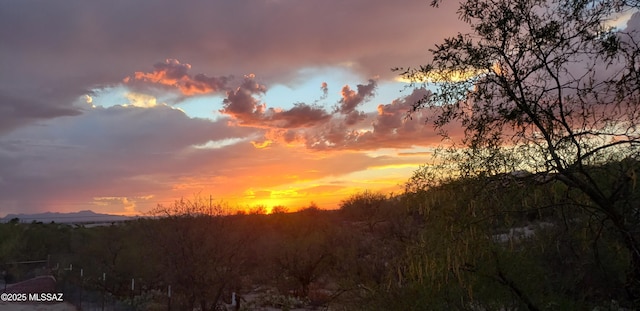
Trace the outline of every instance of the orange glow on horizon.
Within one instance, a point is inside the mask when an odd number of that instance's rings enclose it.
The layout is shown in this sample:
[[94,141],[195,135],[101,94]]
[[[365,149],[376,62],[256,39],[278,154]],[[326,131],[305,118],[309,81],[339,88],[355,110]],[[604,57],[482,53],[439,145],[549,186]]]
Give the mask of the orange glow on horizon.
[[424,153],[420,153],[421,149],[393,149],[372,151],[363,156],[353,151],[307,151],[304,147],[298,148],[285,146],[276,143],[264,149],[257,149],[248,142],[236,145],[239,154],[251,155],[251,157],[232,157],[225,160],[224,167],[202,165],[197,174],[189,173],[182,175],[159,175],[137,176],[139,180],[153,182],[166,190],[158,192],[152,192],[141,190],[133,195],[120,195],[116,192],[94,197],[90,202],[85,202],[81,205],[100,213],[127,215],[146,215],[160,205],[168,208],[181,199],[202,204],[220,204],[226,213],[233,214],[240,212],[252,213],[263,207],[265,213],[271,213],[274,207],[282,206],[290,213],[309,207],[312,203],[324,210],[338,209],[342,201],[357,193],[365,191],[378,192],[388,195],[402,193],[404,184],[424,157]]
[[[288,212],[294,212],[309,207],[312,203],[321,209],[326,210],[338,209],[341,202],[354,194],[367,190],[386,194],[397,193],[402,189],[397,186],[404,182],[407,178],[370,178],[364,179],[348,177],[352,183],[343,185],[338,185],[328,180],[298,181],[302,184],[294,187],[297,181],[283,189],[273,188],[251,188],[240,191],[233,188],[220,189],[219,192],[210,192],[205,189],[216,189],[209,183],[192,177],[173,185],[172,190],[164,194],[131,196],[113,196],[93,197],[90,202],[83,203],[68,201],[51,202],[47,205],[48,209],[64,212],[72,212],[85,209],[100,213],[127,216],[144,216],[159,206],[170,208],[178,201],[183,200],[194,203],[221,205],[225,213],[234,214],[238,212],[252,213],[262,206],[267,214],[272,213],[274,207],[281,206]],[[366,174],[376,173],[376,169],[365,170]]]

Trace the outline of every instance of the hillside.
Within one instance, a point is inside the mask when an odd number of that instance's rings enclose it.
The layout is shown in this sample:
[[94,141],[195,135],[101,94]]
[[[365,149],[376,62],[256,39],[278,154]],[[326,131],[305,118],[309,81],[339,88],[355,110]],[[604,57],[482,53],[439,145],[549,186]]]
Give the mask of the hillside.
[[33,214],[9,214],[3,218],[0,218],[0,222],[5,223],[17,218],[21,223],[39,222],[48,223],[52,222],[57,223],[80,223],[124,221],[133,219],[133,218],[125,216],[105,214],[96,213],[89,210],[84,210],[84,211],[65,213],[53,212],[49,212]]

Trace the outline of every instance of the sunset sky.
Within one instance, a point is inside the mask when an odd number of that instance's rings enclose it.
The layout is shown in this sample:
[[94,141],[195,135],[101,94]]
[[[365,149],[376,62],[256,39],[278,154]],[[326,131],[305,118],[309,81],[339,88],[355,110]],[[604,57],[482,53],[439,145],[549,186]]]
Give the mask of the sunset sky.
[[364,0],[342,1],[277,0],[195,1],[146,0],[136,1],[32,1],[0,1],[0,211],[0,217],[12,213],[91,211],[130,215],[143,213],[159,204],[167,205],[179,198],[210,197],[238,207],[285,205],[293,210],[315,201],[320,208],[335,208],[343,197],[365,189],[397,193],[416,167],[429,160],[429,152],[441,139],[417,114],[411,121],[403,120],[411,103],[428,92],[423,89],[407,89],[390,68],[423,65],[430,58],[427,50],[447,36],[466,30],[457,17],[454,1],[445,1],[438,10],[429,6],[428,0]]

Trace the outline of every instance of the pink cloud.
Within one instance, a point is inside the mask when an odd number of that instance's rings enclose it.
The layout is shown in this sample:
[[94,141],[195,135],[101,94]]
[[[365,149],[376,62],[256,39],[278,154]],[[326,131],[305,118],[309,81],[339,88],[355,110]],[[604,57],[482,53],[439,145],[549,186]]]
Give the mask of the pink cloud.
[[370,79],[368,84],[364,85],[360,84],[357,85],[357,91],[352,90],[348,85],[344,86],[341,91],[342,98],[339,103],[339,108],[338,106],[337,111],[343,114],[349,114],[355,111],[358,106],[367,100],[373,97],[377,85],[376,80]]
[[[415,102],[430,94],[425,88],[415,89],[411,94],[387,104],[379,104],[376,113],[366,113],[355,109],[373,95],[377,83],[370,79],[368,84],[359,84],[356,92],[348,86],[344,86],[341,93],[343,96],[333,114],[320,106],[299,103],[287,110],[276,108],[269,108],[256,96],[266,92],[266,87],[255,82],[252,75],[236,90],[228,93],[222,112],[229,115],[238,121],[241,126],[251,127],[262,130],[262,138],[255,141],[255,147],[265,148],[273,143],[301,144],[312,150],[373,150],[379,148],[407,148],[413,146],[431,146],[439,143],[442,139],[426,121],[431,112],[425,110],[414,113],[410,119],[408,113]],[[454,135],[461,134],[454,131]]]
[[198,74],[192,77],[188,72],[191,68],[191,64],[181,63],[175,59],[168,59],[161,63],[155,63],[153,72],[137,72],[131,77],[124,78],[124,82],[129,84],[138,82],[142,82],[167,86],[175,88],[185,95],[191,95],[204,94],[224,91],[230,79],[229,77],[208,77],[203,74]]
[[322,94],[323,94],[321,99],[326,99],[328,95],[328,86],[327,82],[322,82],[321,86]]
[[[432,125],[426,122],[427,118],[434,113],[428,110],[417,111],[409,117],[408,113],[414,102],[430,94],[425,88],[414,89],[410,95],[395,100],[389,104],[379,104],[377,113],[367,113],[357,122],[353,124],[346,119],[334,118],[329,122],[303,132],[304,141],[307,148],[318,150],[373,150],[381,148],[409,148],[413,146],[435,146],[441,143],[442,137],[434,130]],[[459,126],[454,125],[447,128],[451,137],[460,138],[462,133]]]
[[292,128],[311,127],[328,121],[331,117],[324,109],[318,106],[309,105],[300,103],[294,105],[294,107],[288,110],[280,111],[270,110],[270,116],[268,116],[268,122],[278,127],[287,128]]
[[227,98],[224,99],[223,104],[223,108],[220,112],[231,116],[240,121],[241,124],[254,124],[256,120],[260,119],[265,111],[266,106],[253,96],[266,93],[266,87],[256,82],[254,75],[247,75],[241,85],[234,90],[227,91]]
[[234,90],[227,92],[227,97],[223,102],[223,108],[220,112],[226,114],[239,121],[239,124],[245,126],[252,126],[262,128],[296,128],[313,126],[327,121],[331,116],[321,107],[314,105],[310,105],[303,103],[298,103],[288,110],[284,110],[277,108],[267,108],[266,104],[261,102],[257,96],[264,94],[267,90],[266,86],[262,85],[255,81],[255,76],[250,75],[245,77],[244,81],[239,87]]

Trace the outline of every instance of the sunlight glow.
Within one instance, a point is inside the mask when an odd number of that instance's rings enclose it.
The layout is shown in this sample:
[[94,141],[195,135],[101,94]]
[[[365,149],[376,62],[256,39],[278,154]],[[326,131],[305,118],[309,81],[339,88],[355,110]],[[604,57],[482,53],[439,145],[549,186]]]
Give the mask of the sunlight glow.
[[638,12],[638,10],[628,10],[626,11],[618,14],[611,19],[606,22],[605,24],[607,27],[611,27],[617,29],[622,29],[626,28],[628,22],[634,13]]
[[272,143],[272,141],[270,140],[266,140],[262,142],[251,141],[251,144],[257,149],[263,149],[269,147]]
[[429,74],[417,74],[413,79],[409,79],[403,76],[399,76],[394,79],[398,82],[409,83],[431,83],[456,82],[460,82],[467,81],[474,78],[487,73],[487,70],[475,69],[476,70],[454,71],[445,71],[433,72]]
[[132,106],[136,107],[149,108],[154,107],[157,105],[157,101],[156,97],[150,95],[139,93],[134,92],[130,92],[126,94],[125,93],[125,97],[129,102],[129,104],[123,106]]
[[420,164],[412,163],[405,163],[403,164],[394,164],[375,166],[369,167],[369,169],[374,170],[379,170],[396,169],[409,168],[416,169],[418,168]]

